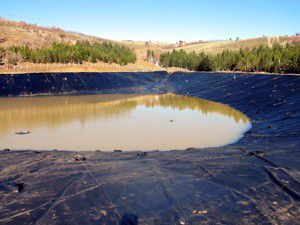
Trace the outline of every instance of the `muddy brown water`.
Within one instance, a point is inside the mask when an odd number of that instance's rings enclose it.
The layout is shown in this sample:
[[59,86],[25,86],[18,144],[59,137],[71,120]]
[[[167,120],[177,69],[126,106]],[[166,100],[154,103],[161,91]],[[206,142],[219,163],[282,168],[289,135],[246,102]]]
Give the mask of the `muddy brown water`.
[[94,150],[111,151],[116,149],[129,150],[160,150],[183,149],[194,147],[198,148],[223,146],[238,141],[251,127],[251,123],[248,117],[237,110],[223,104],[205,100],[173,94],[151,95],[133,95],[108,94],[104,95],[67,96],[20,98],[0,98],[0,148],[43,150],[59,149],[64,150]]

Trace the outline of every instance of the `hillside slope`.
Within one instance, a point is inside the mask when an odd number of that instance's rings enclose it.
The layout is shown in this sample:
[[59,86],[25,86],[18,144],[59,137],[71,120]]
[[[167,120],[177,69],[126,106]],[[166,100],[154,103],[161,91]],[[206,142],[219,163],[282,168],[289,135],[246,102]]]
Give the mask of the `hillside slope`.
[[18,46],[21,45],[27,45],[34,48],[41,47],[48,47],[54,42],[76,43],[76,41],[83,41],[96,42],[111,41],[104,39],[100,38],[86,35],[78,33],[65,31],[59,28],[53,27],[47,28],[49,27],[43,27],[21,21],[22,22],[11,21],[6,19],[0,18],[0,47],[8,47],[12,45]]
[[120,42],[87,35],[79,33],[67,31],[61,29],[56,27],[44,27],[32,24],[27,23],[22,21],[21,22],[13,21],[2,18],[0,18],[0,47],[6,48],[15,45],[13,46],[27,45],[32,48],[50,47],[54,42],[75,44],[77,41],[100,42],[98,43],[109,42],[118,43],[133,49],[136,53],[139,59],[145,59],[147,50],[150,48],[158,51],[162,48],[168,44],[161,44],[153,43],[149,46],[142,42],[124,41]]
[[216,41],[206,42],[194,43],[190,44],[188,43],[185,45],[181,47],[177,47],[176,50],[178,50],[182,49],[188,52],[190,52],[194,51],[198,53],[199,52],[204,52],[210,54],[217,54],[227,49],[234,51],[238,51],[241,47],[243,49],[247,48],[252,49],[250,48],[258,47],[261,45],[266,45],[270,46],[276,42],[281,44],[288,43],[300,43],[300,36],[283,36],[279,37],[261,37],[248,39],[238,40]]
[[92,64],[84,62],[82,65],[74,64],[44,64],[22,63],[20,62],[16,65],[0,65],[0,73],[11,73],[44,72],[86,72],[107,72],[144,71],[152,71],[161,70],[161,68],[150,63],[145,60],[148,47],[144,44],[132,42],[119,42],[74,32],[65,31],[59,28],[53,27],[43,27],[21,21],[22,22],[11,21],[0,17],[0,47],[7,48],[11,46],[19,46],[26,45],[31,48],[50,48],[53,42],[62,43],[74,44],[78,41],[82,41],[102,43],[107,42],[117,43],[125,46],[136,52],[137,58],[138,58],[136,63],[123,67],[119,65],[100,62]]

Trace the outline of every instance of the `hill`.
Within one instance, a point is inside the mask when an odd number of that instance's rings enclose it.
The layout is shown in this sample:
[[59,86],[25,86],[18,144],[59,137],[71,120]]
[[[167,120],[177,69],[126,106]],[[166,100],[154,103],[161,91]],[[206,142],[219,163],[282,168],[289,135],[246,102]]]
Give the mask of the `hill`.
[[190,52],[195,51],[196,53],[203,52],[209,54],[217,54],[222,52],[223,51],[229,49],[227,50],[237,51],[242,48],[243,49],[247,49],[245,48],[251,49],[255,47],[257,48],[261,45],[266,45],[270,46],[277,42],[278,43],[282,44],[291,43],[300,43],[300,36],[281,36],[277,37],[262,37],[246,39],[241,39],[243,40],[238,39],[234,40],[218,41],[202,42],[202,41],[198,43],[187,43],[185,44],[181,47],[177,47],[174,49],[178,50],[182,49],[188,52]]
[[167,46],[169,44],[165,43],[160,44],[148,42],[150,43],[146,44],[145,42],[123,41],[116,41],[87,35],[75,32],[66,31],[56,27],[44,27],[33,24],[30,24],[23,21],[18,22],[0,18],[0,47],[6,48],[14,45],[15,46],[27,45],[33,48],[44,48],[51,47],[52,43],[56,42],[59,43],[65,43],[74,44],[78,41],[84,41],[100,43],[109,42],[121,44],[135,50],[137,55],[139,59],[146,59],[146,51],[150,48],[159,51],[163,46]]
[[[12,46],[23,46],[25,45],[32,49],[43,48],[51,48],[53,43],[61,43],[75,45],[78,41],[82,42],[97,43],[110,43],[122,45],[134,51],[138,57],[136,63],[131,63],[126,66],[121,66],[114,63],[109,63],[97,62],[92,65],[87,62],[80,64],[63,64],[51,63],[53,64],[20,62],[15,65],[9,65],[6,63],[0,67],[0,73],[35,72],[47,71],[50,72],[63,72],[80,71],[99,72],[122,71],[151,71],[160,70],[160,68],[144,60],[146,55],[147,50],[140,43],[122,42],[115,41],[74,32],[66,31],[56,27],[44,27],[33,24],[29,24],[22,21],[18,22],[0,18],[0,56],[1,54],[1,48],[8,48]],[[4,58],[8,56],[4,54]],[[8,61],[4,59],[2,62]]]
[[8,47],[13,45],[18,46],[23,45],[27,45],[34,48],[41,47],[50,47],[53,42],[61,43],[61,42],[74,44],[78,41],[99,42],[112,41],[79,33],[66,31],[56,27],[44,27],[33,24],[29,24],[22,21],[18,22],[0,18],[0,47]]

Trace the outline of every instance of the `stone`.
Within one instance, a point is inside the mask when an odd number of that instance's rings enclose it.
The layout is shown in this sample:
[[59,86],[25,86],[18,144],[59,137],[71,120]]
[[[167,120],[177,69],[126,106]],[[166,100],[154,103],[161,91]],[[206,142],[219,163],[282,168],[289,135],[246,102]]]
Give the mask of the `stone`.
[[25,135],[31,133],[28,131],[19,131],[21,132],[17,132],[14,134],[21,135]]
[[15,183],[15,187],[17,188],[17,192],[19,192],[19,193],[23,191],[24,189],[24,183]]
[[143,158],[146,157],[148,155],[147,152],[140,152],[142,153],[137,153],[137,156],[141,157],[139,158]]
[[190,147],[186,149],[184,149],[188,151],[189,150],[196,150],[198,149],[194,147]]
[[75,158],[75,161],[86,161],[86,157],[82,155],[77,155],[73,158]]

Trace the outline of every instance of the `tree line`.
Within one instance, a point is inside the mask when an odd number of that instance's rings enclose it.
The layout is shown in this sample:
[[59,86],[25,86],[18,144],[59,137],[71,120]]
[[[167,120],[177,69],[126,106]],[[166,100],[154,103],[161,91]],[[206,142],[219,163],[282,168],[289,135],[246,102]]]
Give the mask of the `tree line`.
[[148,62],[152,62],[155,58],[155,54],[154,50],[152,50],[148,49],[147,52],[147,60]]
[[2,62],[5,52],[4,48],[0,47],[0,64],[1,66]]
[[223,52],[216,55],[209,55],[202,52],[198,54],[194,52],[188,53],[183,50],[169,52],[161,54],[160,59],[160,64],[164,67],[177,67],[184,68],[195,71],[237,71],[254,72],[289,73],[300,73],[300,44],[291,44],[281,45],[275,42],[271,47],[262,45],[260,47],[251,49],[241,49],[237,51],[224,50]]
[[[27,46],[28,45],[20,46],[12,46],[4,50],[4,54],[8,64],[15,64],[19,62],[46,63],[72,63],[81,64],[84,62],[88,62],[95,63],[99,61],[107,63],[116,63],[122,65],[126,65],[129,63],[136,63],[136,56],[134,52],[130,49],[121,45],[117,44],[107,43],[96,43],[82,42],[78,42],[74,45],[63,43],[53,43],[50,48],[38,48],[34,49]],[[0,56],[1,54],[1,48],[0,50]]]

